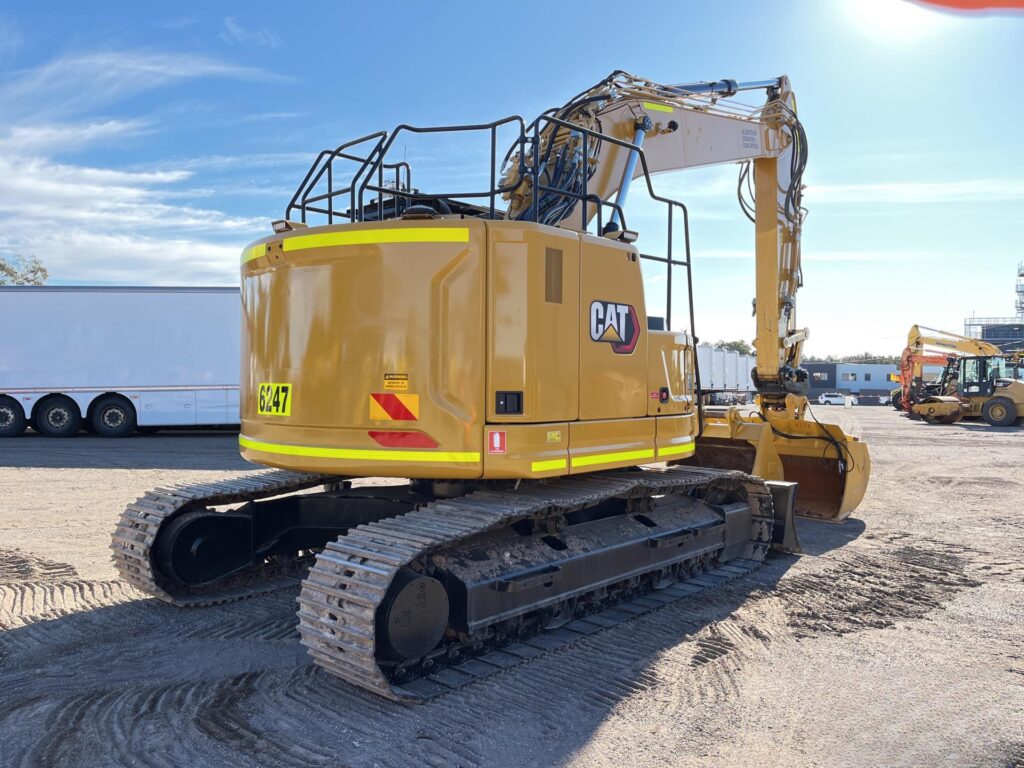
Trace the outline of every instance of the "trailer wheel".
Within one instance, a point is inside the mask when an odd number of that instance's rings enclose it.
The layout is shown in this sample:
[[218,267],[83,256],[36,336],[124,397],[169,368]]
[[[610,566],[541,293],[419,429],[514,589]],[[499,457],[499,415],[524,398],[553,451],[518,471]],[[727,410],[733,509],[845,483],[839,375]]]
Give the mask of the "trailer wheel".
[[24,411],[21,405],[12,397],[5,395],[0,397],[0,437],[15,437],[20,435],[25,431],[26,423]]
[[97,435],[104,437],[124,437],[129,435],[134,431],[136,424],[136,417],[134,408],[128,400],[118,395],[109,395],[101,398],[93,405],[91,423]]
[[1018,415],[1016,406],[1014,402],[1008,398],[1004,397],[994,397],[984,404],[982,412],[983,419],[991,426],[1011,426],[1016,420]]
[[45,399],[37,408],[34,419],[36,427],[41,434],[48,437],[72,437],[78,430],[81,423],[81,416],[77,404],[67,396],[57,395]]

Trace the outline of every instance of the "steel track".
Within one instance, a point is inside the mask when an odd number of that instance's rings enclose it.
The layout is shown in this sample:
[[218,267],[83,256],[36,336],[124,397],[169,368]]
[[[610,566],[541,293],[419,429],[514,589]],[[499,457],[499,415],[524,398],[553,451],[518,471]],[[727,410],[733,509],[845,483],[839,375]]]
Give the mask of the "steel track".
[[158,488],[147,492],[123,512],[112,535],[113,562],[122,579],[143,591],[173,605],[184,607],[199,607],[242,599],[297,585],[313,560],[312,554],[293,558],[280,558],[263,563],[206,587],[190,587],[176,583],[156,571],[152,561],[152,547],[160,527],[176,515],[190,510],[229,504],[236,504],[301,491],[333,480],[333,476],[277,470],[210,483],[174,486],[170,489]]
[[[553,651],[681,598],[747,574],[759,566],[770,546],[773,517],[770,492],[761,480],[738,471],[679,466],[613,471],[532,484],[518,491],[481,490],[460,498],[436,501],[403,515],[357,526],[316,554],[270,560],[206,587],[192,587],[174,582],[154,568],[151,548],[161,527],[176,515],[190,510],[240,503],[297,492],[338,479],[333,476],[277,470],[221,481],[153,489],[125,509],[112,536],[113,561],[122,578],[142,591],[179,607],[199,607],[234,601],[302,584],[298,615],[301,640],[319,666],[360,687],[395,700],[423,701]],[[751,540],[744,555],[703,574],[572,621],[553,631],[524,633],[505,643],[457,661],[439,659],[427,675],[395,685],[376,662],[375,616],[393,578],[400,568],[485,532],[501,528],[528,517],[565,514],[611,499],[687,493],[701,487],[742,490],[752,508]]]
[[[407,514],[356,527],[321,551],[303,584],[299,599],[299,633],[318,666],[360,687],[395,700],[424,700],[524,661],[532,655],[566,645],[583,635],[626,619],[631,613],[644,612],[696,590],[748,573],[764,559],[771,542],[773,516],[770,492],[761,480],[736,471],[676,466],[670,468],[607,472],[531,485],[518,491],[479,491],[459,498],[434,502]],[[752,510],[751,540],[744,555],[703,576],[615,607],[619,613],[600,613],[551,633],[539,633],[525,642],[506,648],[482,648],[483,652],[452,667],[440,659],[426,676],[410,682],[393,683],[376,661],[376,615],[399,569],[486,532],[503,528],[528,517],[562,515],[609,499],[688,493],[701,486],[743,491]]]

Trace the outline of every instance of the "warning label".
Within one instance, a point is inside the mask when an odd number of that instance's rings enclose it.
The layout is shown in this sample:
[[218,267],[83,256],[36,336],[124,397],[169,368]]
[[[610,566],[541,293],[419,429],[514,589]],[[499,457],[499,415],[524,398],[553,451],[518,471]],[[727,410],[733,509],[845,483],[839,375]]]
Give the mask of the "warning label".
[[402,373],[384,373],[383,389],[393,391],[404,391],[408,390],[409,384],[409,378],[408,374]]

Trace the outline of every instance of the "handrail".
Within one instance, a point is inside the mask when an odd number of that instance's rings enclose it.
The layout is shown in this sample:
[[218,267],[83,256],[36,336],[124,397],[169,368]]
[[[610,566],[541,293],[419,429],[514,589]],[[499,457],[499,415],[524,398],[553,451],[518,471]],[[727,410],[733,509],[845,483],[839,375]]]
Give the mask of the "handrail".
[[[385,131],[378,131],[362,137],[345,142],[332,151],[328,150],[321,151],[293,196],[286,209],[285,218],[289,219],[292,209],[301,208],[302,212],[301,222],[305,223],[305,204],[308,200],[308,195],[316,186],[323,177],[324,172],[328,172],[328,194],[332,193],[332,170],[334,160],[339,157],[356,161],[365,162],[380,146],[387,134]],[[367,158],[347,154],[342,151],[375,138],[378,139]],[[314,179],[310,180],[313,173],[325,156],[329,156]],[[300,207],[297,203],[301,192],[303,205]],[[333,215],[328,217],[333,220]]]
[[[591,209],[596,219],[597,235],[603,235],[605,208],[611,209],[623,229],[627,229],[625,214],[619,203],[604,200],[589,190],[589,174],[583,171],[581,189],[560,189],[542,182],[546,160],[541,157],[542,134],[550,125],[556,133],[563,128],[583,137],[584,161],[589,162],[588,150],[592,140],[609,143],[636,153],[649,198],[666,206],[666,256],[639,254],[641,259],[666,265],[665,320],[667,329],[672,327],[674,267],[686,269],[689,324],[695,348],[698,341],[695,330],[689,214],[687,206],[681,202],[656,194],[644,150],[641,145],[563,120],[549,111],[539,116],[527,126],[521,116],[513,115],[488,123],[454,126],[419,127],[401,123],[391,133],[379,131],[320,152],[303,179],[288,205],[285,218],[289,218],[293,210],[301,210],[301,221],[306,224],[308,212],[326,216],[330,225],[336,215],[355,222],[366,221],[366,193],[376,193],[376,220],[400,216],[411,201],[488,198],[487,216],[496,218],[496,198],[520,187],[524,180],[529,179],[532,198],[528,216],[524,220],[537,222],[540,215],[538,204],[541,194],[554,195],[576,200],[581,206],[581,232],[589,232]],[[489,188],[485,191],[426,193],[412,188],[412,168],[405,160],[390,164],[386,160],[398,137],[404,133],[423,134],[472,132],[489,131],[490,153]],[[503,186],[497,179],[497,130],[509,124],[518,126],[518,132],[502,163],[503,169],[516,152],[517,165]],[[348,185],[334,190],[334,162],[340,159],[360,163]],[[698,436],[703,433],[703,413],[698,359],[696,354],[692,355],[697,396]],[[675,258],[676,218],[680,213],[682,217],[682,244],[685,258]],[[376,140],[365,156],[344,151],[372,140]],[[346,194],[349,199],[348,212],[335,210],[334,198]],[[394,171],[394,187],[383,186],[385,171]],[[395,210],[385,212],[384,195],[392,195]],[[327,191],[321,194],[312,194],[326,175]],[[532,165],[527,164],[527,147],[531,150]]]
[[[403,124],[396,127],[387,140],[377,159],[360,185],[358,198],[359,220],[363,219],[363,196],[367,189],[373,190],[368,183],[381,164],[397,138],[403,132],[419,134],[478,131],[489,130],[491,135],[491,150],[490,191],[484,192],[429,194],[414,193],[410,190],[401,194],[406,197],[422,199],[436,199],[460,197],[490,197],[490,213],[493,218],[495,210],[495,197],[513,189],[515,185],[495,186],[496,171],[495,166],[497,130],[500,126],[512,123],[519,124],[519,137],[516,143],[523,144],[525,133],[525,122],[519,115],[513,115],[488,123],[454,126],[420,127]],[[520,151],[520,171],[525,165],[525,159]],[[353,201],[353,212],[356,207]]]

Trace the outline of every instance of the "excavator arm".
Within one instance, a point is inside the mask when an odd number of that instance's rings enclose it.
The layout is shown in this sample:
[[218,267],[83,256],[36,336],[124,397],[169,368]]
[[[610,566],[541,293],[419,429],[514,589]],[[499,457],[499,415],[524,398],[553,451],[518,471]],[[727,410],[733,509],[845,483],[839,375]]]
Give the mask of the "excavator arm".
[[942,353],[952,356],[977,356],[1002,355],[1000,348],[986,341],[928,327],[913,325],[908,333],[907,350],[914,354],[925,354]]
[[[673,85],[659,84],[619,71],[534,121],[534,143],[510,151],[503,184],[509,204],[506,217],[583,230],[609,206],[612,214],[599,223],[606,237],[626,229],[625,206],[632,180],[670,171],[728,163],[740,165],[738,195],[743,210],[754,224],[756,365],[752,375],[757,391],[758,411],[752,414],[734,408],[721,412],[705,411],[696,462],[709,466],[736,468],[771,479],[799,482],[799,513],[828,520],[842,520],[861,502],[871,467],[866,447],[836,426],[807,419],[808,375],[799,365],[808,330],[796,325],[796,294],[802,283],[800,244],[803,219],[802,176],[807,159],[807,140],[797,115],[795,96],[787,76],[745,83],[729,80]],[[750,107],[735,97],[764,92],[765,102]]]
[[[755,223],[756,296],[755,301],[757,366],[753,377],[764,409],[786,409],[786,394],[804,395],[808,387],[806,375],[799,367],[806,330],[796,326],[796,293],[801,285],[800,236],[803,217],[801,179],[807,156],[806,136],[796,114],[796,101],[787,76],[745,83],[728,80],[672,85],[659,84],[617,71],[560,108],[541,115],[540,142],[527,150],[526,167],[540,163],[543,190],[535,195],[529,173],[509,195],[508,218],[528,220],[539,214],[545,223],[584,229],[603,206],[597,202],[582,202],[566,193],[583,192],[599,201],[615,201],[603,231],[609,234],[624,226],[624,208],[632,180],[654,174],[726,163],[740,163],[738,197],[745,213]],[[764,104],[749,106],[736,100],[737,95],[758,92],[766,94]],[[628,142],[630,146],[597,139],[574,126]],[[519,158],[510,151],[509,177],[515,174]]]

